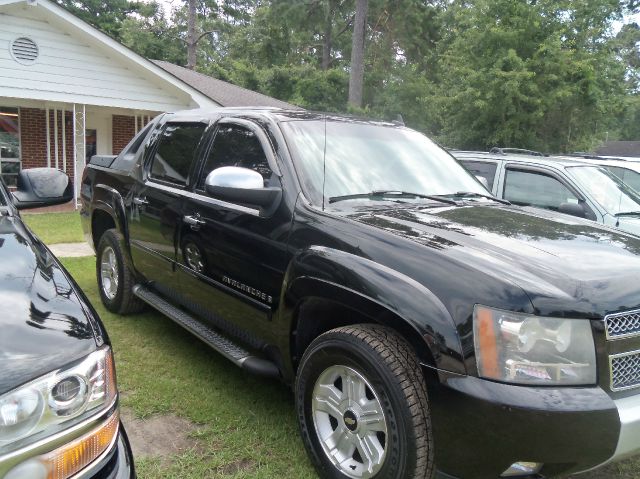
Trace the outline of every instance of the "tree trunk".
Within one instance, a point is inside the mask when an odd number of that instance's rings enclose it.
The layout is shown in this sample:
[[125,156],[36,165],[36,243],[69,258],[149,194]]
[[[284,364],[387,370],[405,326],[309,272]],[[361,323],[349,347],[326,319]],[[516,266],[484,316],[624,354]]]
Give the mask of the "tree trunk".
[[356,9],[352,42],[351,67],[349,82],[349,104],[354,107],[361,108],[362,103],[364,68],[364,45],[368,0],[356,0]]
[[322,60],[321,67],[324,72],[329,69],[331,61],[332,39],[333,19],[332,2],[328,2],[325,12],[325,26],[323,39],[322,56]]
[[196,47],[197,43],[196,34],[196,0],[188,0],[188,17],[187,40],[187,68],[193,70],[196,65]]

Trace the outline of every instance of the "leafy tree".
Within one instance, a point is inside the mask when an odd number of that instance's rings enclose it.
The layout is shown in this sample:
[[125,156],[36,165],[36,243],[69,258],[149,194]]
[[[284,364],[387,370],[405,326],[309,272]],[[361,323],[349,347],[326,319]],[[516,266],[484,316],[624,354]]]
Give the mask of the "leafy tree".
[[587,0],[581,2],[541,0],[536,2],[524,2],[513,0],[477,0],[469,4],[456,3],[446,13],[449,28],[439,46],[437,92],[431,100],[442,109],[439,135],[448,144],[465,148],[486,148],[494,145],[513,146],[555,151],[569,151],[589,148],[598,141],[598,135],[614,124],[616,111],[624,94],[623,87],[624,68],[614,58],[607,27],[622,14],[619,2]]
[[138,12],[142,5],[141,2],[125,0],[53,0],[58,4],[83,20],[116,39],[120,39],[120,30],[123,23],[130,14]]

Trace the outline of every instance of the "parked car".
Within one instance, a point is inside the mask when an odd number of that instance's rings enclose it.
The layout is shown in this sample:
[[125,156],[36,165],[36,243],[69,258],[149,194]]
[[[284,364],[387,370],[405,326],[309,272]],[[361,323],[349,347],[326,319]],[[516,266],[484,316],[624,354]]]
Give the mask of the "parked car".
[[524,209],[490,195],[458,162],[423,135],[399,125],[307,112],[266,109],[216,109],[160,115],[116,157],[93,157],[83,174],[81,210],[86,237],[96,248],[96,274],[102,301],[109,310],[126,315],[148,304],[181,325],[245,370],[280,379],[293,386],[301,437],[320,476],[327,478],[431,478],[433,473],[450,478],[542,477],[582,471],[640,452],[640,288],[640,238],[581,219],[539,209]]
[[617,159],[613,159],[601,157],[591,157],[589,158],[585,158],[583,161],[595,164],[602,167],[612,173],[626,184],[637,192],[640,192],[640,158],[636,161],[632,160]]
[[585,218],[635,234],[640,234],[640,191],[631,187],[606,168],[589,160],[564,157],[540,157],[509,154],[505,155],[477,152],[452,151],[451,153],[473,174],[486,179],[489,189],[496,197],[505,199],[516,205],[541,208]]
[[80,289],[45,245],[36,238],[22,222],[18,209],[68,202],[72,197],[72,188],[67,176],[61,170],[38,168],[19,172],[18,189],[12,195],[0,180],[0,303],[2,307],[0,318],[0,477],[4,479],[90,479],[122,479],[135,477],[131,451],[124,429],[120,423],[114,363],[109,339],[98,316]]

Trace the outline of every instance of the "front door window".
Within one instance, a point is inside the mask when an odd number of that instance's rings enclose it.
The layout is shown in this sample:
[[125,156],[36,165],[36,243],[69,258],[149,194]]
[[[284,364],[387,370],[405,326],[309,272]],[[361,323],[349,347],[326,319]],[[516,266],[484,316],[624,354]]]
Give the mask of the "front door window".
[[569,189],[559,181],[551,176],[540,172],[517,170],[508,170],[505,182],[504,191],[504,198],[518,205],[527,206],[533,206],[557,211],[561,204],[570,203],[579,204],[579,199]]

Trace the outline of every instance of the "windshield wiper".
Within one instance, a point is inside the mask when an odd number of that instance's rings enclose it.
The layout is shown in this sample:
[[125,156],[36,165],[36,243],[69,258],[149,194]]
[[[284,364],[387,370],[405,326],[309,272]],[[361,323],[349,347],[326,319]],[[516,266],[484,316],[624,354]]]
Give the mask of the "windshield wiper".
[[615,217],[628,216],[640,216],[640,211],[631,211],[627,212],[621,212],[617,213],[614,215]]
[[443,197],[440,195],[427,195],[416,193],[394,190],[375,190],[368,193],[362,193],[329,197],[329,203],[334,203],[339,201],[363,198],[381,197],[385,196],[408,197],[412,197],[428,199],[452,205],[458,205],[458,203],[454,200]]
[[487,194],[483,194],[475,192],[469,192],[461,191],[455,193],[443,195],[435,195],[438,196],[444,196],[457,198],[472,197],[480,197],[492,200],[507,205],[511,205],[511,202],[507,200],[498,198],[494,196]]

